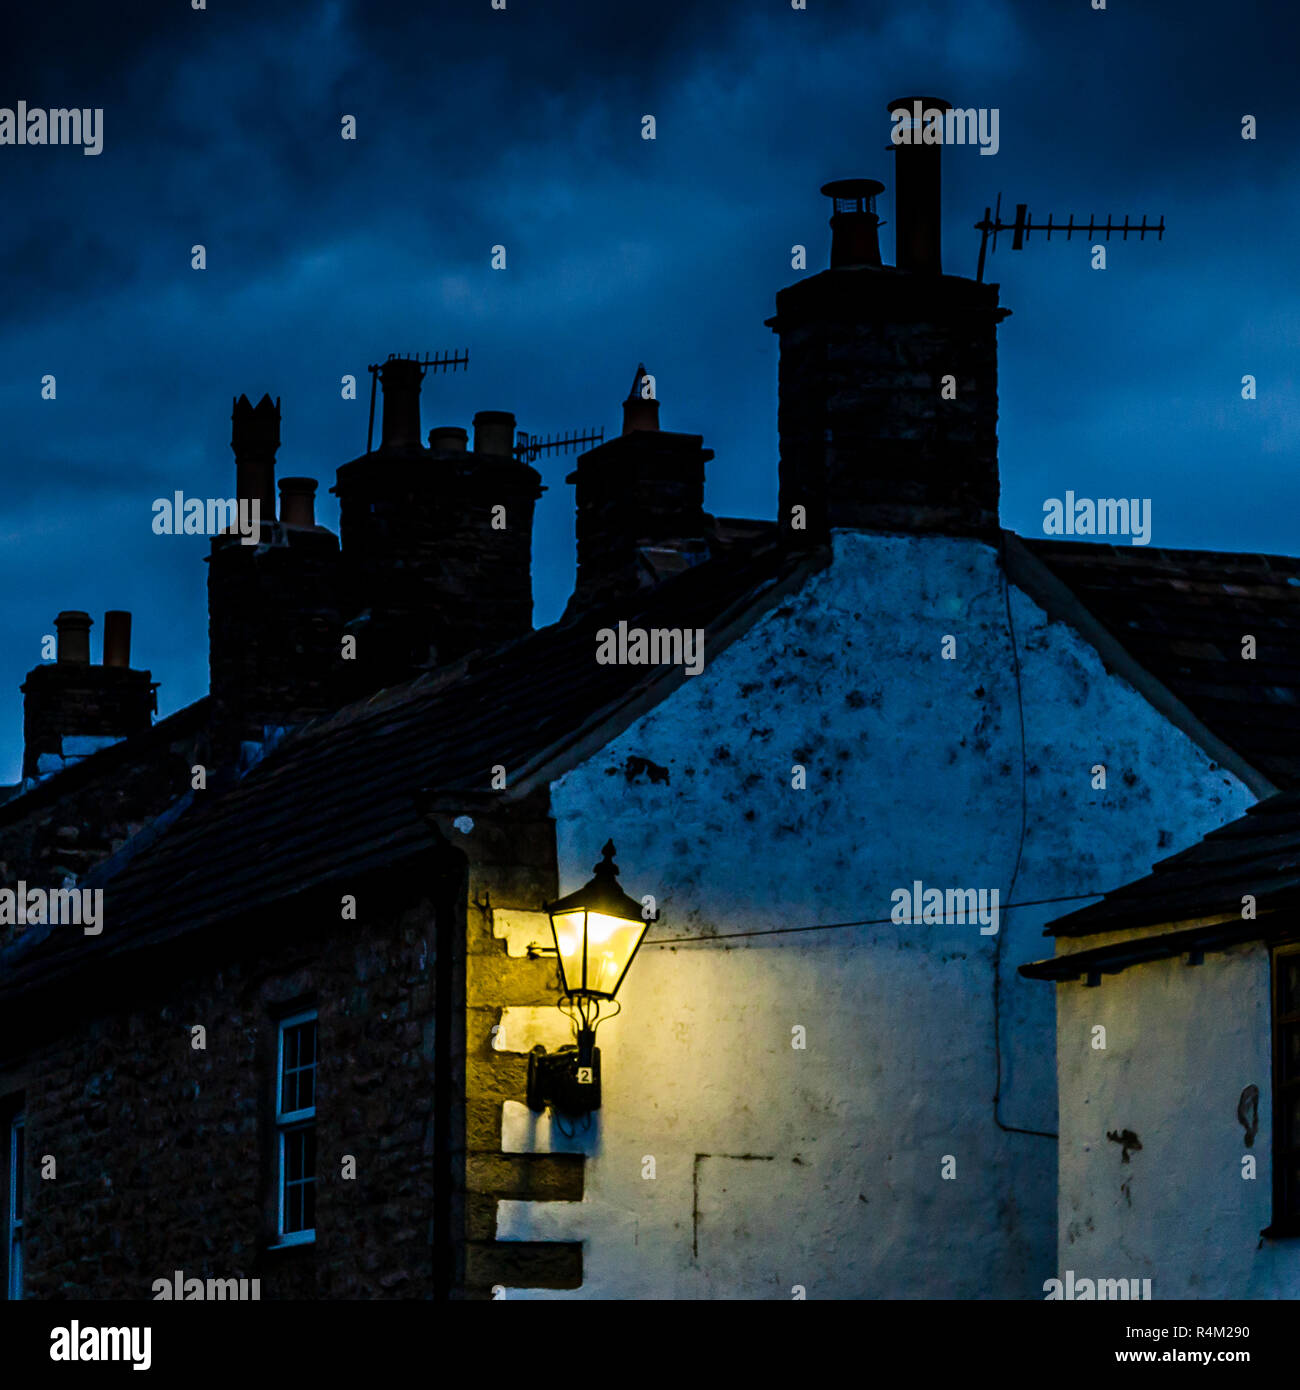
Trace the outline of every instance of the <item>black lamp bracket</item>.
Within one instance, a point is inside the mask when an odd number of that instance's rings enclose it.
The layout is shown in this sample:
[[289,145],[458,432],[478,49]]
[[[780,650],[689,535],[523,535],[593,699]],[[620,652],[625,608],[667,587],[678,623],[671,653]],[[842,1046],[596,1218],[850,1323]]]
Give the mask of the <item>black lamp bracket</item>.
[[563,1116],[580,1117],[599,1109],[601,1104],[600,1050],[594,1045],[594,1029],[584,1029],[579,1031],[577,1044],[564,1046],[549,1055],[539,1043],[529,1054],[526,1098],[529,1109],[541,1114],[549,1107]]

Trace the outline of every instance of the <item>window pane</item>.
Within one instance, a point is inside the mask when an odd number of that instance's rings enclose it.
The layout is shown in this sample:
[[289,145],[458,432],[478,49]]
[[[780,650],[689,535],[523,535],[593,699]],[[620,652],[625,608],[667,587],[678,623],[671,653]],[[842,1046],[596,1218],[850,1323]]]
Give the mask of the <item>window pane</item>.
[[298,1073],[298,1108],[305,1108],[315,1105],[315,1090],[314,1086],[315,1072],[315,1065],[314,1060]]
[[281,1080],[281,1112],[286,1113],[312,1107],[315,1102],[314,1073],[316,1061],[316,1020],[311,1020],[283,1030],[283,1074]]
[[283,1208],[285,1233],[314,1229],[314,1201],[316,1170],[316,1134],[314,1126],[289,1131],[284,1134]]
[[303,1174],[302,1168],[303,1152],[303,1131],[295,1131],[286,1135],[285,1140],[286,1166],[286,1180],[291,1183],[301,1181]]

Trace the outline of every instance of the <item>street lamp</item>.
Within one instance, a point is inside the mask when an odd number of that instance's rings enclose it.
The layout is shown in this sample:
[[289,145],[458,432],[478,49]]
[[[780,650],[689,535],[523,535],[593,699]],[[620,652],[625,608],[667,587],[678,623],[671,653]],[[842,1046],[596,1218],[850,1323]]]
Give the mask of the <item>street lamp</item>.
[[641,903],[624,893],[618,882],[614,843],[609,839],[602,850],[602,861],[594,867],[592,879],[582,888],[548,905],[563,994],[559,1007],[574,1024],[577,1045],[564,1047],[549,1056],[539,1044],[530,1053],[526,1099],[530,1108],[541,1113],[549,1105],[569,1115],[585,1115],[600,1107],[600,1055],[594,1040],[603,1005],[615,1004],[611,1017],[621,1009],[614,999],[649,925],[658,915],[644,911]]

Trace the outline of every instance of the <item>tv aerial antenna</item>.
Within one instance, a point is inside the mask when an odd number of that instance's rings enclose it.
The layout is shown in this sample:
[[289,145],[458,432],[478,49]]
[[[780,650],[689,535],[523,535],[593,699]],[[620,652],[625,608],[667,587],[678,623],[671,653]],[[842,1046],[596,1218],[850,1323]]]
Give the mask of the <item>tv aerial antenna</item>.
[[1016,204],[1015,222],[1003,223],[1000,217],[1001,192],[998,193],[995,209],[985,208],[984,217],[974,228],[982,232],[976,279],[982,282],[990,234],[992,238],[992,250],[996,250],[998,233],[1009,231],[1013,233],[1012,250],[1022,250],[1030,235],[1036,232],[1045,233],[1049,241],[1054,233],[1064,233],[1068,242],[1075,233],[1088,236],[1096,236],[1104,232],[1108,242],[1113,232],[1120,234],[1125,241],[1131,233],[1143,241],[1147,233],[1154,233],[1160,241],[1166,229],[1163,214],[1157,224],[1149,225],[1145,213],[1139,224],[1132,223],[1129,215],[1125,216],[1122,224],[1114,222],[1109,213],[1104,224],[1091,217],[1086,223],[1075,221],[1072,213],[1066,222],[1055,221],[1051,213],[1045,223],[1034,224],[1026,204]]
[[604,427],[583,433],[575,430],[545,437],[530,434],[519,430],[513,452],[515,458],[522,462],[532,462],[542,454],[557,451],[562,453],[604,443]]

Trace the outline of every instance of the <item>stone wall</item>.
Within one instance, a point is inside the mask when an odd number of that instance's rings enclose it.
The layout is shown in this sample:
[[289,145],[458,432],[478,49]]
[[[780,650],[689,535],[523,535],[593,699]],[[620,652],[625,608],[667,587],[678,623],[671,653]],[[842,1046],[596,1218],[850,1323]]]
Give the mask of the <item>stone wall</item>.
[[498,1212],[501,1202],[580,1202],[585,1185],[582,1155],[510,1152],[503,1142],[503,1114],[507,1104],[522,1108],[526,1092],[527,1052],[512,1047],[506,1016],[518,1009],[541,1009],[560,1024],[557,968],[553,955],[530,958],[525,946],[513,949],[508,924],[525,922],[525,934],[541,946],[550,940],[549,919],[540,907],[556,897],[555,830],[545,793],[512,805],[492,794],[444,796],[430,808],[430,818],[446,839],[465,854],[468,866],[465,975],[464,1252],[460,1291],[468,1298],[500,1297],[507,1288],[574,1289],[582,1284],[582,1246],[569,1240],[497,1241]]
[[[150,1299],[152,1281],[181,1268],[188,1277],[261,1278],[261,1298],[428,1298],[432,1287],[432,1211],[434,976],[433,911],[418,871],[397,896],[379,878],[348,885],[357,898],[358,919],[342,921],[339,894],[317,895],[296,907],[154,949],[118,969],[25,998],[7,1011],[0,1041],[0,1100],[23,1092],[27,1117],[26,1286],[29,1298]],[[317,1243],[274,1250],[273,1117],[277,1017],[299,1006],[319,1009]],[[356,1180],[341,1177],[344,1155],[356,1157]],[[192,1048],[191,1028],[206,1028],[206,1049]],[[58,1165],[53,1180],[40,1176],[47,1153]]]

